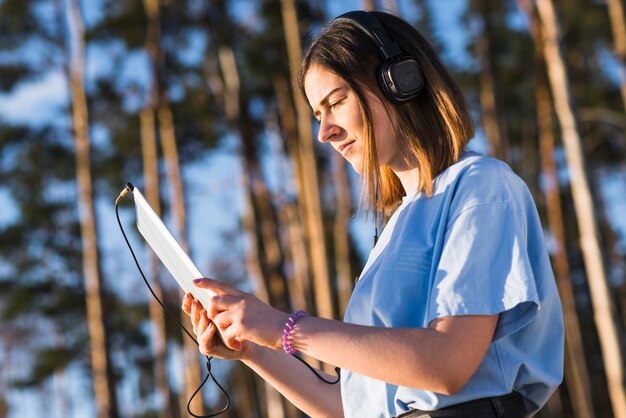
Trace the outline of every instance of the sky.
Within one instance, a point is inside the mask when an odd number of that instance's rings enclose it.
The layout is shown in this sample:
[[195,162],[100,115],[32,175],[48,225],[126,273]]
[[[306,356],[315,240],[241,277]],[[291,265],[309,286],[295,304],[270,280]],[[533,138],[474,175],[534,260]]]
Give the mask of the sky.
[[[237,228],[244,203],[241,193],[242,169],[232,141],[225,140],[223,146],[184,168],[184,179],[187,190],[190,243],[193,258],[202,272],[209,276],[213,275],[211,268],[213,261],[223,255],[225,250],[224,234]],[[60,71],[44,74],[37,82],[22,85],[10,94],[0,95],[0,113],[6,120],[19,123],[42,124],[52,121],[67,124],[67,116],[61,109],[69,100],[65,77]],[[468,0],[431,1],[437,35],[444,45],[443,58],[450,64],[464,66],[470,60],[465,50],[466,35],[459,19]],[[110,260],[128,260],[130,256],[116,227],[108,227],[116,223],[112,203],[116,196],[103,197],[97,200],[98,219],[102,230],[107,232],[101,238],[103,258]],[[105,268],[115,272],[110,276],[118,278],[115,285],[122,294],[145,294],[144,285],[132,266],[130,271],[122,264],[113,262]],[[616,216],[626,211],[626,201],[622,198],[624,179],[621,173],[609,173],[608,180],[602,186],[608,198],[607,207]],[[360,252],[364,259],[372,244],[372,228],[361,216],[349,219],[350,230],[359,245]],[[328,15],[332,17],[359,8],[360,2],[356,0],[342,1],[326,0]],[[108,61],[94,54],[87,54],[87,81],[101,71],[108,71]],[[17,214],[6,193],[0,187],[0,224],[10,222]],[[28,393],[17,394],[20,406],[12,411],[13,416],[35,416],[45,412],[34,410],[35,406],[28,403]],[[278,163],[265,167],[269,182],[275,185],[284,179],[285,168]],[[100,15],[97,0],[82,0],[90,7],[83,7],[87,24],[97,21]],[[398,0],[399,15],[411,20],[416,12],[410,0]],[[87,403],[74,405],[73,416],[90,416],[91,405]],[[244,19],[249,15],[251,0],[239,0],[238,13]],[[132,227],[135,219],[131,211],[123,211],[123,221],[128,228]],[[68,378],[85,381],[78,370],[68,370]],[[269,147],[279,147],[278,138],[268,138]],[[129,236],[135,247],[140,246],[136,234]],[[138,68],[142,58],[138,56],[132,67]],[[240,250],[245,247],[241,241],[232,247]],[[484,146],[479,137],[476,142],[479,149]],[[141,180],[128,179],[139,185]],[[621,230],[626,232],[626,225],[621,225]]]
[[[185,177],[190,196],[195,202],[190,207],[190,225],[195,225],[190,231],[190,241],[192,248],[202,248],[198,253],[198,265],[208,265],[219,249],[219,230],[235,227],[236,217],[228,216],[221,207],[237,207],[243,205],[242,198],[231,192],[238,189],[240,168],[231,148],[226,147],[185,168]],[[33,124],[43,124],[53,121],[67,123],[67,116],[62,109],[69,99],[65,76],[58,71],[45,74],[37,81],[19,86],[9,95],[0,95],[0,114],[9,121]],[[464,41],[466,37],[462,35],[459,18],[464,9],[466,0],[432,1],[436,28],[443,28],[436,34],[442,38],[446,49],[442,55],[455,64],[462,64],[466,56]],[[86,76],[87,82],[101,72],[110,71],[111,60],[88,52],[86,62]],[[356,0],[326,1],[329,16],[334,16],[359,8],[360,2]],[[94,24],[101,16],[97,2],[90,1],[88,7],[83,7],[86,25]],[[0,201],[6,202],[6,209],[0,216],[0,223],[9,221],[17,215],[5,193],[0,188]],[[131,72],[125,68],[132,68],[136,77],[141,77],[141,57],[136,56],[121,71],[120,78],[128,78]],[[416,11],[410,0],[399,0],[398,13],[408,19],[414,19]],[[250,0],[239,0],[238,9],[242,19],[246,19],[251,10]],[[280,168],[270,168],[270,182],[282,177]],[[104,250],[114,252],[118,243],[104,239]],[[355,220],[351,228],[354,234],[360,234],[359,220]],[[108,223],[111,214],[100,211]],[[216,216],[206,216],[206,211],[217,211]],[[369,251],[369,243],[360,250]],[[366,230],[363,237],[370,236],[371,232]],[[211,179],[208,183],[197,179]],[[216,200],[220,202],[220,207],[215,205]],[[99,135],[93,135],[95,141]]]
[[[222,255],[225,247],[223,234],[237,229],[244,202],[241,193],[242,169],[231,141],[224,141],[225,145],[190,165],[186,165],[183,173],[187,194],[189,235],[192,257],[202,272],[208,276],[212,275],[211,266],[214,260]],[[0,95],[0,115],[9,122],[37,125],[51,123],[67,125],[70,121],[62,108],[67,105],[69,98],[65,76],[60,70],[44,74],[36,81],[18,86],[12,93]],[[131,258],[117,229],[112,202],[116,196],[101,196],[95,201],[100,232],[102,259],[109,260],[104,267],[108,277],[116,278],[114,285],[120,294],[148,296],[143,283],[130,263],[119,262]],[[67,397],[59,396],[54,379],[42,389],[49,392],[50,402],[46,411],[42,412],[40,402],[29,402],[32,395],[27,391],[13,391],[11,401],[11,416],[36,416],[44,414],[60,415],[63,400],[70,400],[69,411],[74,417],[93,416],[93,406],[89,401],[89,382],[78,368],[70,368],[64,378],[78,385],[71,391],[82,395]],[[463,56],[463,38],[455,29],[459,24],[457,20],[466,0],[450,0],[445,2],[435,1],[435,18],[442,22],[435,26],[448,28],[440,34],[445,38],[447,51],[443,55],[458,59]],[[364,258],[371,247],[372,227],[361,218],[355,217],[347,220]],[[102,71],[111,71],[111,60],[88,50],[86,58],[86,85]],[[0,224],[10,222],[19,215],[5,191],[0,188]],[[360,2],[355,0],[347,1],[326,0],[328,15],[333,16],[359,8]],[[99,1],[82,0],[84,16],[87,26],[97,22],[101,15]],[[270,163],[265,169],[270,183],[276,184],[285,178],[285,167]],[[411,20],[415,13],[410,0],[399,0],[399,14]],[[238,0],[236,13],[245,19],[251,8],[252,0]],[[131,211],[122,211],[122,218],[126,228],[132,228],[135,220]],[[142,77],[141,72],[132,72],[125,69],[114,69],[120,71],[120,78]],[[126,66],[134,71],[142,67],[142,56],[137,56]],[[136,233],[128,235],[135,248],[141,248]],[[279,147],[278,138],[267,138],[270,146]],[[126,391],[120,393],[122,404],[133,405],[128,398],[124,401]],[[231,245],[242,252],[245,246],[242,241]],[[97,142],[101,136],[92,131],[92,139]],[[174,384],[180,384],[181,376],[173,376]],[[137,385],[131,378],[125,385]],[[128,179],[139,185],[140,179]],[[173,368],[182,371],[182,366]],[[441,4],[446,2],[445,11]]]
[[[190,242],[192,257],[202,272],[209,276],[219,274],[211,270],[214,260],[232,249],[243,251],[245,247],[242,237],[235,237],[238,242],[225,242],[224,234],[237,229],[245,198],[241,195],[242,169],[232,141],[226,140],[223,146],[184,168],[184,179],[187,191]],[[51,121],[66,124],[68,116],[61,110],[69,99],[65,76],[60,71],[45,74],[35,82],[21,86],[9,95],[0,95],[0,114],[9,121],[33,124],[45,124]],[[102,229],[101,244],[103,259],[111,260],[105,268],[116,281],[114,285],[121,294],[148,296],[143,283],[130,263],[117,263],[117,260],[130,260],[128,252],[116,227],[108,227],[116,224],[112,202],[116,196],[101,196],[97,202],[98,219]],[[467,0],[431,1],[437,36],[444,44],[443,58],[450,64],[464,67],[470,60],[465,50],[467,37],[459,20]],[[50,392],[51,408],[41,412],[39,403],[29,402],[32,395],[27,392],[14,392],[12,396],[12,416],[60,416],[62,396],[55,396],[58,385],[53,381],[44,388]],[[620,215],[626,211],[626,201],[623,197],[624,173],[603,173],[606,181],[601,184],[606,200],[606,205],[613,218],[622,220],[616,227],[626,236],[626,218]],[[89,401],[89,381],[78,368],[70,368],[65,378],[78,383],[75,388],[79,398],[72,397],[71,417],[93,416],[92,405]],[[372,244],[373,227],[361,217],[353,217],[347,221],[364,260]],[[359,0],[326,0],[328,15],[332,17],[359,8]],[[87,82],[101,71],[111,71],[110,62],[94,54],[87,54]],[[9,222],[18,215],[5,191],[0,188],[0,225]],[[275,185],[284,180],[286,168],[275,162],[265,167],[269,183]],[[83,7],[87,24],[93,24],[100,16],[97,0],[82,1],[90,7]],[[399,15],[411,20],[416,12],[410,0],[398,0]],[[243,20],[248,18],[253,0],[239,0],[237,12]],[[133,228],[134,217],[131,211],[123,211],[122,216],[127,229]],[[130,392],[122,390],[120,395],[124,408],[133,408],[133,401],[127,397]],[[130,238],[135,248],[141,248],[137,234],[130,234]],[[269,147],[279,147],[279,138],[268,138]],[[623,277],[624,266],[618,266],[612,277]],[[141,68],[141,55],[127,68]],[[474,143],[479,150],[485,148],[479,137]],[[174,385],[180,384],[181,376],[173,376]],[[125,385],[137,385],[132,376]],[[122,71],[120,76],[128,78],[131,72]],[[139,185],[141,179],[129,179]],[[134,76],[142,77],[141,71]],[[183,367],[173,367],[174,371]]]

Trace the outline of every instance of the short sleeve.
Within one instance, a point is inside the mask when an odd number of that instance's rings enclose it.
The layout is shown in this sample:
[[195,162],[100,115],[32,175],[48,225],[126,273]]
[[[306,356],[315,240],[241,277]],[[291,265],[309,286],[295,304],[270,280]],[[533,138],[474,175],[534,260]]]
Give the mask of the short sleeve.
[[512,201],[478,204],[464,210],[449,222],[439,260],[436,269],[428,307],[428,323],[437,318],[448,316],[465,315],[482,315],[501,314],[494,340],[510,334],[522,328],[535,317],[539,304],[536,284],[528,256],[526,220],[523,214],[517,211]]

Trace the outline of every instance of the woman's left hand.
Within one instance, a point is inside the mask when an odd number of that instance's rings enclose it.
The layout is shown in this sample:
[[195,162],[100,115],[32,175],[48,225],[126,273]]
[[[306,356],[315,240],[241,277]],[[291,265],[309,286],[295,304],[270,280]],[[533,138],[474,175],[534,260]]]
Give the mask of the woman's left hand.
[[282,332],[289,315],[266,304],[254,296],[222,282],[207,278],[203,278],[194,285],[200,288],[209,289],[218,295],[210,297],[210,306],[206,307],[207,315],[218,328],[226,346],[234,350],[241,350],[244,341],[248,341],[274,349],[282,349]]

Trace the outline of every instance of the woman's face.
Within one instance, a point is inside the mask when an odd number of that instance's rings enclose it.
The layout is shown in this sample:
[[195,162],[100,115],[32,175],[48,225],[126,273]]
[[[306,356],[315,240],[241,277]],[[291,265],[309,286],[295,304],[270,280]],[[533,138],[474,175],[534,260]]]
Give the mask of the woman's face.
[[[304,88],[315,117],[320,123],[318,138],[321,143],[328,142],[347,160],[358,173],[364,173],[363,160],[365,146],[363,117],[355,93],[341,77],[319,66],[313,65],[308,71],[304,80]],[[391,118],[381,99],[371,92],[366,91],[366,98],[372,114],[375,139],[379,165],[388,165],[391,169],[400,168],[403,164]]]

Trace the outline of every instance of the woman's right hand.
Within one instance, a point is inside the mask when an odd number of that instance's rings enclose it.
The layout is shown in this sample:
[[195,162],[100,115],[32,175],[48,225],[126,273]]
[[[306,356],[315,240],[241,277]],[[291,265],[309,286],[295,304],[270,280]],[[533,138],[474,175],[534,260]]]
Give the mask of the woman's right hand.
[[200,301],[196,300],[191,293],[186,293],[183,299],[182,310],[190,317],[200,352],[205,355],[228,360],[240,360],[246,358],[252,348],[253,343],[249,342],[244,342],[241,350],[233,350],[227,347],[223,342],[213,322],[209,320],[207,312],[203,307]]

